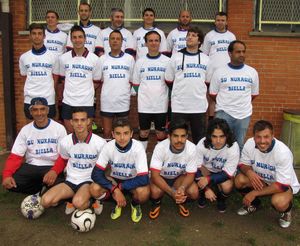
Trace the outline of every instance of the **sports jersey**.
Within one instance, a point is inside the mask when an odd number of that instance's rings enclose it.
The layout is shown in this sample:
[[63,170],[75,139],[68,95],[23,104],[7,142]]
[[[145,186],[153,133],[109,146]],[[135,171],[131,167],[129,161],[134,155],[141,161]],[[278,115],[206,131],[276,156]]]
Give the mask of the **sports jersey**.
[[90,52],[86,49],[82,56],[76,56],[74,49],[64,54],[59,58],[60,64],[60,75],[65,79],[65,83],[63,95],[63,103],[67,104],[71,106],[93,106],[94,100],[94,91],[93,80],[100,80],[100,77],[97,77],[96,71],[97,69],[98,57],[94,54]]
[[177,53],[180,50],[186,48],[186,38],[188,30],[181,29],[177,28],[175,28],[168,34],[167,39],[167,50],[173,54]]
[[52,31],[47,28],[46,28],[45,32],[45,36],[44,43],[47,49],[52,52],[56,55],[58,55],[58,56],[64,53],[65,52],[65,48],[67,41],[67,34],[63,32],[58,29],[56,29],[53,31]]
[[205,83],[206,79],[206,73],[209,61],[208,56],[200,52],[192,54],[184,50],[183,52],[179,52],[173,55],[170,62],[167,67],[165,77],[167,83],[173,83],[171,98],[171,104],[172,112],[177,113],[202,113],[206,112],[208,105],[206,95],[207,91],[207,87]]
[[197,148],[198,160],[199,160],[198,167],[199,169],[202,165],[203,166],[213,173],[216,173],[224,171],[229,177],[233,177],[235,175],[240,156],[239,146],[238,146],[237,142],[234,142],[232,146],[228,148],[228,145],[225,145],[222,149],[206,148],[204,145],[204,140],[207,138],[202,138],[199,142],[196,147]]
[[165,140],[157,144],[154,149],[150,164],[150,170],[156,171],[160,171],[161,176],[167,179],[174,179],[183,174],[190,173],[196,173],[197,169],[197,165],[196,146],[191,142],[187,140],[184,148],[182,152],[178,153],[173,153],[170,148],[171,148],[169,139],[165,139]]
[[25,156],[25,162],[32,165],[39,166],[53,166],[54,162],[58,157],[58,145],[62,138],[66,136],[66,131],[64,127],[60,124],[53,120],[49,119],[48,125],[43,128],[39,128],[32,122],[24,126],[19,133],[14,143],[11,153],[20,156]]
[[[85,46],[92,54],[95,50],[96,41],[97,37],[101,35],[101,29],[90,22],[86,25],[88,26],[81,25],[83,24],[81,22],[80,25],[83,29],[85,33],[86,37]],[[73,45],[71,41],[71,33],[69,33],[67,43],[67,48],[69,48],[69,49],[73,47]]]
[[138,113],[166,113],[168,109],[168,88],[165,82],[165,73],[166,67],[170,60],[169,58],[161,54],[151,58],[148,54],[141,58],[136,62],[133,75],[133,85],[139,85],[138,96]]
[[20,56],[19,63],[19,67],[21,76],[26,76],[26,79],[24,87],[24,103],[30,104],[32,98],[39,97],[43,97],[47,99],[49,105],[55,104],[55,95],[53,74],[59,75],[59,63],[58,65],[57,57],[44,46],[40,49],[36,50],[33,48]]
[[132,56],[122,51],[118,57],[114,57],[109,54],[105,54],[99,58],[100,64],[97,72],[103,83],[101,91],[101,95],[100,99],[101,103],[101,111],[108,112],[124,112],[129,110],[130,104],[130,92],[131,88],[130,81],[132,81],[132,76],[134,65],[134,60]]
[[161,41],[159,51],[162,52],[166,52],[167,50],[167,44],[165,35],[163,31],[155,27],[154,27],[147,29],[143,27],[140,27],[140,28],[133,32],[133,42],[134,42],[133,46],[136,51],[136,58],[137,60],[142,57],[146,55],[148,53],[148,49],[145,43],[145,38],[144,40],[145,34],[146,34],[150,31],[155,31],[159,33],[161,37]]
[[97,161],[97,167],[101,169],[101,170],[105,170],[108,165],[110,165],[111,173],[110,171],[110,176],[114,178],[122,180],[126,180],[134,178],[137,176],[148,174],[148,170],[146,154],[143,145],[139,141],[132,139],[131,145],[125,150],[121,150],[117,148],[115,140],[110,141],[104,146]]
[[68,160],[66,168],[66,180],[72,183],[77,185],[83,182],[92,181],[91,176],[92,171],[103,147],[106,143],[106,141],[100,137],[90,132],[85,140],[82,142],[79,141],[74,133],[70,134],[64,138],[62,140],[59,145],[59,154],[63,159]]
[[293,156],[291,152],[287,146],[282,142],[274,138],[272,144],[271,149],[265,153],[260,151],[255,144],[254,138],[249,138],[245,144],[243,149],[241,158],[240,163],[247,165],[252,167],[253,171],[259,175],[267,184],[277,182],[283,185],[290,186],[295,194],[299,191],[300,187],[297,177],[293,168]]
[[[110,28],[112,27],[108,27],[104,29],[103,29],[101,33],[97,39],[96,44],[96,48],[102,50],[100,49],[104,49],[104,53],[107,54],[111,51],[111,49],[109,43],[109,37],[110,33],[115,29]],[[131,54],[134,50],[134,46],[132,33],[130,31],[123,27],[116,29],[120,31],[123,37],[122,47],[121,48],[121,49],[124,53],[125,51]]]
[[243,119],[247,117],[252,115],[252,96],[255,96],[259,94],[259,80],[257,71],[253,68],[245,64],[241,66],[237,67],[232,66],[230,63],[216,70],[212,77],[209,90],[210,94],[216,95],[216,111],[223,110],[224,112],[237,119]]

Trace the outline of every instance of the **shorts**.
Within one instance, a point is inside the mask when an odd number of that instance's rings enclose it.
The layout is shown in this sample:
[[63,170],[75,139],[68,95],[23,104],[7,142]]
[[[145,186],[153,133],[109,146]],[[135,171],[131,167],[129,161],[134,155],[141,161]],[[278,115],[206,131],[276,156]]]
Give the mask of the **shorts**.
[[112,118],[116,117],[117,118],[123,118],[128,117],[129,113],[129,111],[121,112],[108,112],[100,111],[100,115],[104,117]]
[[63,103],[62,104],[62,110],[61,115],[62,119],[69,120],[73,119],[72,118],[73,109],[77,107],[83,108],[87,113],[89,118],[94,118],[95,114],[95,111],[93,106],[71,106],[67,104]]
[[[31,105],[26,103],[24,103],[24,113],[26,117],[26,118],[31,120],[33,119],[30,113],[30,110],[29,109]],[[48,118],[54,118],[56,114],[56,109],[55,104],[53,105],[48,105],[49,109]]]
[[73,183],[66,180],[66,181],[63,182],[72,189],[75,194],[80,188],[82,186],[85,184],[89,184],[93,183],[90,181],[86,181],[79,184],[78,185],[74,184]]
[[167,117],[167,113],[139,113],[139,125],[141,130],[149,130],[151,126],[151,122],[154,122],[155,126],[155,130],[160,131],[164,131],[165,129],[166,121]]
[[168,179],[163,177],[163,178],[170,187],[174,187],[173,186],[175,182],[179,176],[173,179]]

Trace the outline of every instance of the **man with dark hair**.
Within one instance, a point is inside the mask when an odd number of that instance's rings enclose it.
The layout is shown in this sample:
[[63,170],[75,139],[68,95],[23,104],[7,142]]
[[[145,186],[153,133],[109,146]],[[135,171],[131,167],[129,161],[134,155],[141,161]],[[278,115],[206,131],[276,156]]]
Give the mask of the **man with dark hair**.
[[209,90],[210,95],[216,102],[216,117],[219,118],[225,119],[231,128],[235,136],[241,150],[242,149],[252,113],[252,101],[259,93],[259,80],[257,71],[254,68],[244,64],[245,59],[246,47],[245,43],[235,39],[228,47],[228,51],[230,58],[230,63],[227,64],[217,69],[214,73],[211,80]]
[[239,166],[241,172],[235,177],[235,186],[243,196],[243,207],[239,209],[237,213],[240,215],[246,215],[256,211],[260,204],[259,197],[266,196],[271,196],[271,201],[272,205],[281,215],[279,220],[279,224],[282,228],[286,228],[290,226],[292,219],[292,206],[293,194],[298,193],[300,186],[293,167],[293,155],[286,145],[274,137],[272,124],[267,121],[261,120],[254,123],[253,132],[254,137],[248,139],[244,146]]
[[[149,188],[149,182],[147,161],[146,154],[142,145],[139,141],[132,139],[133,132],[128,120],[124,119],[118,119],[114,121],[112,134],[114,139],[105,145],[100,155],[92,174],[93,183],[90,190],[93,197],[98,199],[106,193],[106,196],[111,195],[116,204],[111,214],[111,219],[118,219],[121,215],[122,210],[127,204],[125,196],[126,192],[130,194],[132,198],[131,203],[131,217],[132,221],[137,223],[141,220],[142,216],[141,204],[145,203],[149,198],[150,189]],[[107,177],[106,175],[106,171],[107,169],[111,170]]]
[[169,64],[167,67],[165,77],[167,83],[172,89],[171,99],[172,117],[172,121],[176,121],[179,119],[184,119],[190,123],[193,141],[196,145],[205,134],[206,116],[206,111],[208,105],[206,95],[207,91],[207,87],[205,83],[206,79],[206,73],[209,61],[208,56],[200,52],[199,48],[203,40],[203,32],[197,27],[191,27],[188,32],[186,41],[187,47],[179,52],[173,55]]
[[224,213],[226,210],[226,205],[225,200],[229,195],[233,188],[233,180],[237,167],[239,161],[240,153],[238,144],[235,142],[233,134],[227,122],[223,119],[216,118],[209,122],[206,137],[200,140],[197,146],[197,152],[199,160],[198,171],[196,175],[197,184],[201,190],[199,195],[198,206],[202,208],[206,207],[206,199],[212,202],[217,200],[217,207],[220,213]]
[[[16,139],[10,154],[5,164],[2,175],[3,179],[2,184],[4,188],[12,191],[30,194],[34,194],[40,191],[44,184],[43,180],[46,173],[50,170],[58,156],[58,145],[62,138],[66,136],[66,131],[63,126],[47,117],[49,109],[47,100],[44,98],[38,97],[32,99],[29,107],[29,111],[33,119],[33,121],[22,128]],[[61,175],[56,182],[61,182],[63,178]],[[22,164],[24,156],[26,162]]]
[[47,49],[44,44],[45,30],[42,24],[32,23],[29,27],[30,34],[30,38],[32,45],[32,49],[26,52],[20,56],[19,63],[19,67],[21,76],[24,76],[24,112],[27,119],[32,119],[29,109],[31,100],[36,97],[44,97],[47,99],[49,110],[49,117],[51,118],[55,117],[56,112],[55,105],[55,90],[58,78],[59,70],[59,65],[57,60],[57,56]]
[[187,198],[194,200],[198,199],[198,188],[194,180],[197,169],[196,147],[194,144],[187,140],[188,136],[188,126],[183,119],[176,121],[171,121],[169,127],[169,137],[155,146],[150,165],[151,175],[151,181],[150,185],[152,206],[149,215],[150,219],[156,219],[160,213],[161,199],[166,192],[178,205],[180,215],[186,217],[190,215],[189,211],[185,205]]

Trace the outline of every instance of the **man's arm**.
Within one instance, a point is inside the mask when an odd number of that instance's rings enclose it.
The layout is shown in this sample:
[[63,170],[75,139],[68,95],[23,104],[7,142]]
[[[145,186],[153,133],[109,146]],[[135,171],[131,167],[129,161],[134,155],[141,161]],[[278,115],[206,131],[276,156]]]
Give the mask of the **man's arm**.
[[243,174],[247,176],[249,179],[252,185],[255,190],[260,190],[264,187],[264,183],[262,178],[257,174],[253,171],[252,167],[244,164],[239,164],[239,167]]
[[166,182],[162,177],[159,170],[153,170],[152,168],[151,173],[151,181],[163,191],[166,193],[175,200],[175,192]]
[[8,158],[5,164],[2,174],[3,177],[2,184],[5,189],[10,189],[14,187],[16,187],[16,183],[13,177],[12,176],[21,165],[24,157],[11,153]]

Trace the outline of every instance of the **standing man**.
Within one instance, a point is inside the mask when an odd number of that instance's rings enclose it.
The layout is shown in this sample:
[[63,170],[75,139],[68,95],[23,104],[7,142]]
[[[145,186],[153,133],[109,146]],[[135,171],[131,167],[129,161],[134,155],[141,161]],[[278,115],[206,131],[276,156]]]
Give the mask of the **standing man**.
[[84,46],[86,38],[83,28],[75,25],[71,29],[70,33],[73,49],[59,57],[60,65],[60,75],[64,84],[64,88],[62,108],[62,116],[66,128],[69,133],[73,130],[70,120],[72,117],[72,111],[74,107],[82,106],[87,113],[89,118],[94,118],[95,112],[93,105],[94,103],[94,90],[93,81],[99,81],[100,77],[96,74],[98,58],[96,55],[88,51]]
[[170,55],[177,53],[180,50],[185,48],[186,46],[186,37],[192,20],[191,13],[190,11],[186,10],[182,10],[179,15],[178,22],[178,27],[174,29],[168,34],[167,39],[167,49]]
[[[52,167],[58,156],[58,145],[62,138],[66,136],[66,131],[63,126],[47,117],[49,109],[47,100],[44,98],[38,97],[32,99],[30,103],[29,111],[33,119],[33,121],[22,128],[16,139],[10,154],[5,164],[2,174],[3,179],[2,184],[4,188],[11,191],[30,194],[34,194],[42,190],[44,176]],[[56,182],[60,182],[64,179],[61,175]],[[26,162],[22,164],[24,156]]]
[[[72,115],[71,124],[74,130],[74,132],[63,138],[59,145],[59,157],[55,164],[48,173],[44,176],[44,182],[51,186],[54,183],[58,175],[62,173],[66,167],[66,181],[53,187],[43,195],[41,203],[43,207],[47,208],[51,206],[55,206],[59,201],[72,198],[72,203],[67,203],[65,214],[71,214],[76,208],[83,210],[90,206],[90,200],[91,196],[90,191],[90,184],[92,183],[91,174],[102,149],[106,142],[105,140],[98,136],[89,132],[88,128],[91,123],[87,113],[83,108],[74,108]],[[93,205],[95,213],[99,215],[102,211],[103,207],[97,200]]]
[[24,94],[24,112],[27,119],[33,119],[29,109],[31,100],[36,97],[45,97],[48,103],[49,110],[48,113],[49,113],[48,117],[52,118],[55,117],[56,112],[55,105],[55,90],[58,78],[59,70],[59,65],[57,60],[57,56],[47,49],[44,44],[45,34],[45,30],[43,25],[41,24],[32,23],[29,28],[30,34],[30,38],[32,45],[32,49],[21,55],[19,60],[19,64],[20,74],[25,77]]
[[[101,35],[101,31],[100,28],[94,25],[90,22],[91,15],[92,13],[92,9],[91,5],[85,2],[83,2],[79,4],[78,10],[78,14],[80,18],[80,25],[83,29],[86,35],[85,46],[91,53],[96,53],[95,51],[95,47],[96,39]],[[67,44],[67,49],[68,51],[73,48],[73,43],[71,39],[71,35],[69,33]]]
[[128,118],[130,107],[130,95],[132,76],[134,65],[134,58],[121,50],[123,39],[121,32],[119,30],[115,30],[110,33],[109,38],[110,52],[104,55],[99,58],[100,64],[97,68],[100,78],[103,83],[101,91],[100,102],[101,107],[100,114],[102,116],[103,130],[104,139],[111,139],[112,123],[114,118]]
[[144,36],[146,48],[148,49],[148,54],[137,61],[134,69],[133,82],[133,86],[138,93],[138,104],[139,122],[140,130],[139,139],[147,150],[148,138],[152,121],[155,125],[157,141],[161,141],[165,139],[165,129],[168,106],[168,88],[165,82],[165,71],[170,59],[159,52],[161,41],[161,35],[156,31],[150,31]]
[[121,32],[123,39],[121,50],[124,52],[129,54],[135,56],[135,53],[133,39],[132,33],[124,27],[124,11],[121,9],[117,8],[113,8],[111,12],[111,26],[106,28],[102,30],[101,34],[98,38],[96,43],[96,47],[98,56],[101,56],[103,53],[108,54],[111,50],[109,39],[110,34],[113,30],[117,30]]
[[245,136],[247,132],[252,112],[252,101],[259,93],[259,80],[257,71],[253,68],[243,63],[245,60],[246,46],[244,42],[237,40],[232,42],[231,42],[228,48],[228,52],[230,57],[230,62],[216,70],[212,77],[210,85],[210,95],[216,102],[216,117],[221,118],[226,120],[231,128],[235,136],[241,150],[242,150]]
[[[105,194],[105,193],[111,195],[116,204],[111,214],[111,219],[118,219],[121,215],[122,209],[126,206],[127,202],[124,195],[129,193],[131,196],[131,217],[132,221],[137,223],[141,220],[142,216],[141,204],[145,203],[149,198],[150,191],[149,186],[148,168],[146,154],[141,143],[139,141],[132,139],[133,131],[129,124],[128,120],[122,119],[117,119],[114,123],[112,132],[114,139],[105,145],[100,155],[92,174],[92,178],[94,182],[91,186],[91,193],[93,197],[97,199]],[[108,177],[106,170],[110,170]]]
[[261,120],[254,123],[253,132],[254,137],[247,140],[243,149],[239,166],[241,171],[235,178],[235,186],[243,196],[243,207],[239,209],[237,213],[240,215],[246,215],[256,211],[260,204],[259,197],[266,196],[271,196],[271,201],[272,205],[281,215],[279,220],[279,224],[282,228],[286,228],[290,226],[292,219],[292,206],[293,194],[298,193],[300,186],[293,168],[293,155],[287,146],[283,143],[275,138],[273,134],[273,127],[271,123],[267,121]]
[[192,134],[193,143],[197,144],[201,138],[205,136],[206,116],[206,112],[208,104],[206,96],[207,92],[207,87],[205,83],[206,79],[206,73],[209,60],[208,56],[200,52],[199,48],[203,40],[203,32],[197,27],[191,27],[187,33],[186,48],[173,55],[169,64],[166,70],[165,79],[168,84],[173,87],[171,97],[172,121],[176,121],[179,119],[183,119],[190,123]]
[[145,8],[143,12],[143,26],[136,30],[133,34],[134,48],[136,51],[136,60],[144,56],[148,53],[148,48],[145,41],[145,34],[149,32],[150,31],[155,31],[159,33],[161,41],[160,42],[159,51],[164,54],[168,53],[167,52],[167,47],[166,38],[164,32],[156,27],[154,24],[155,18],[155,11],[151,8]]
[[161,199],[166,192],[176,203],[179,209],[179,214],[185,217],[190,215],[189,210],[184,206],[187,198],[194,200],[198,199],[198,188],[196,183],[194,182],[195,174],[197,170],[197,165],[196,146],[188,140],[188,126],[183,120],[171,121],[169,128],[169,137],[165,140],[155,146],[150,165],[151,175],[151,180],[150,185],[152,206],[149,215],[150,219],[156,219],[160,213]]

